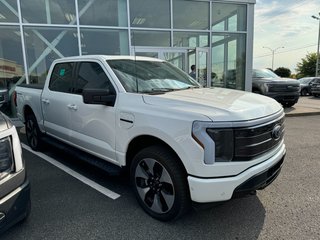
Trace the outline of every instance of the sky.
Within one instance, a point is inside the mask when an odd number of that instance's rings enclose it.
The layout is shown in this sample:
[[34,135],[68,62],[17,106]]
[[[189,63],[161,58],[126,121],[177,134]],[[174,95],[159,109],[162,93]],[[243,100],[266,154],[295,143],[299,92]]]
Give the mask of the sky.
[[[317,53],[317,47],[319,28],[319,21],[311,17],[313,14],[319,17],[320,7],[320,0],[257,0],[255,5],[254,40],[253,67],[256,68],[272,68],[272,52],[270,49],[275,50],[276,49],[274,56],[274,69],[281,67],[289,68],[292,73],[296,73],[296,64],[309,53]],[[263,47],[268,47],[268,49]]]

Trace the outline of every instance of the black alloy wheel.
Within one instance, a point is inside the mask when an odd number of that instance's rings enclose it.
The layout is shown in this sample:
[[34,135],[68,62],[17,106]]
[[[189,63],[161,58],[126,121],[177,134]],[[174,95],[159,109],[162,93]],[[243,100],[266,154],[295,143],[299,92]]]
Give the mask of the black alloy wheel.
[[166,148],[159,146],[153,146],[142,150],[134,157],[131,167],[131,180],[136,197],[139,203],[146,212],[154,218],[163,221],[168,221],[174,219],[176,219],[186,212],[189,207],[190,199],[186,175],[182,169],[179,159]]
[[35,117],[33,114],[30,114],[26,116],[25,128],[26,130],[26,135],[29,146],[34,150],[40,150],[42,147],[42,143],[41,136],[42,134],[40,130]]

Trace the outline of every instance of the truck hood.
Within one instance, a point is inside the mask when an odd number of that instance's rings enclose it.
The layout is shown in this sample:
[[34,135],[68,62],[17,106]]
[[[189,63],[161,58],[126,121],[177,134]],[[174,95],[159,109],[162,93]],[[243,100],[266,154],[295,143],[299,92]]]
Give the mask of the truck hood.
[[197,113],[208,117],[213,121],[244,121],[262,118],[283,110],[282,106],[277,102],[271,98],[260,95],[242,91],[222,88],[202,88],[200,89],[193,89],[170,92],[159,95],[144,95],[143,98],[146,104],[154,105],[168,109],[179,111]]

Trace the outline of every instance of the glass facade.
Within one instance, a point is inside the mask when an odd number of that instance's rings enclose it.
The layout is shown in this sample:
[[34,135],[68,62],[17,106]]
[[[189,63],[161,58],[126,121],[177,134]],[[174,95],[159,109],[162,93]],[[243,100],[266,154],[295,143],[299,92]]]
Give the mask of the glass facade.
[[216,1],[208,0],[95,0],[0,0],[0,88],[6,88],[8,92],[8,102],[0,105],[0,110],[11,116],[15,116],[15,111],[10,100],[15,85],[23,83],[43,85],[48,71],[52,61],[58,58],[77,55],[97,54],[120,55],[139,55],[156,57],[164,59],[188,72],[192,64],[199,66],[197,73],[197,80],[206,87],[217,86],[246,90],[246,73],[248,69],[248,46],[252,47],[250,40],[252,28],[248,22],[249,16],[253,14],[253,0]]

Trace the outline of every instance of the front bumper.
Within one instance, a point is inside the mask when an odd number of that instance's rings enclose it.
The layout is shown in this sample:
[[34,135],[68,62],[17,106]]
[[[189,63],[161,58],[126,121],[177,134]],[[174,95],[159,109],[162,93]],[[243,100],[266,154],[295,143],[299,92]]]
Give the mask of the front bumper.
[[294,103],[298,102],[299,96],[300,96],[300,92],[268,92],[270,93],[266,93],[266,96],[273,98],[277,101],[281,103],[290,102],[294,102]]
[[2,198],[0,200],[0,234],[6,230],[10,227],[22,220],[29,214],[30,208],[30,185],[28,180],[24,180],[26,181],[20,186]]
[[222,177],[210,179],[206,179],[198,178],[192,176],[188,176],[188,180],[190,193],[192,201],[200,203],[204,203],[226,201],[241,194],[245,194],[257,190],[262,189],[269,185],[276,178],[280,172],[285,155],[286,152],[284,144],[277,153],[277,154],[265,161],[257,165],[251,167],[238,175],[231,177]]

